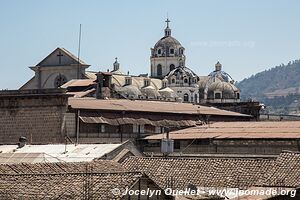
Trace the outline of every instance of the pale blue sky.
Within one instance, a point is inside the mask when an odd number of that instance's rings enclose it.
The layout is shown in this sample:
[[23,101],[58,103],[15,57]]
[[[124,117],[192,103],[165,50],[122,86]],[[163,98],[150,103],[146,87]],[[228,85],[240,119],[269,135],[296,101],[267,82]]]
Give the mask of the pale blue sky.
[[179,40],[186,49],[187,65],[197,73],[201,75],[206,75],[214,69],[214,64],[219,60],[223,65],[223,69],[233,76],[234,80],[240,80],[253,74],[276,65],[300,58],[300,1],[296,0],[229,0],[225,1],[175,0],[153,0],[149,1],[133,0],[112,0],[108,1],[92,0],[81,1],[77,0],[51,0],[46,1],[30,0],[22,1],[12,0],[6,1],[2,0],[0,4],[0,21],[1,29],[0,46],[1,64],[0,89],[17,89],[35,74],[27,67],[35,65],[57,47],[63,47],[77,55],[79,23],[82,23],[82,35],[81,58],[87,63],[91,65],[90,70],[100,71],[111,67],[115,57],[119,57],[122,71],[137,74],[149,72],[149,64],[150,48],[162,37],[167,12],[171,21],[172,35]]

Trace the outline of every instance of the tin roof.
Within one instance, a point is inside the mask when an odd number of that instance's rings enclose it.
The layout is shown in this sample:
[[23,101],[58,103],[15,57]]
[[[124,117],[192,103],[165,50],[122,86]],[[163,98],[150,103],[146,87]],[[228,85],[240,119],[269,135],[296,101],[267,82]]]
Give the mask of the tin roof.
[[21,148],[17,148],[17,145],[0,145],[0,163],[19,163],[24,162],[28,163],[49,162],[76,162],[91,161],[96,158],[100,158],[106,154],[112,151],[123,144],[82,144],[74,145],[70,144],[66,145],[62,144],[50,144],[48,145],[26,145]]
[[81,87],[88,86],[96,84],[93,79],[73,79],[69,81],[62,85],[61,88],[76,87]]
[[161,126],[174,127],[185,127],[194,126],[199,123],[201,123],[201,121],[187,120],[151,120],[144,118],[130,118],[126,117],[122,118],[116,118],[112,119],[100,116],[101,117],[86,117],[80,116],[81,121],[85,123],[100,124],[108,124],[117,126],[118,125],[132,124],[143,125]]
[[[207,125],[188,128],[176,131],[171,132],[169,135],[171,139],[179,140],[180,139],[207,139],[211,138],[218,139],[250,139],[271,138],[276,139],[274,138],[287,139],[300,138],[300,123],[296,121],[266,122],[260,121],[262,122],[218,122]],[[144,139],[152,140],[156,140],[161,139],[166,137],[165,134],[155,134],[157,135],[148,136]]]
[[207,115],[232,116],[239,117],[246,117],[248,118],[252,116],[239,113],[223,110],[212,107],[191,104],[189,103],[167,102],[156,101],[134,100],[115,99],[103,100],[92,98],[69,98],[69,104],[72,108],[77,109],[82,109],[105,110],[128,111],[146,112],[167,113],[181,114],[185,114],[200,115],[200,114]]
[[74,97],[79,98],[81,98],[94,93],[94,92],[97,90],[93,88],[85,91],[73,92],[67,92],[67,94],[74,95]]

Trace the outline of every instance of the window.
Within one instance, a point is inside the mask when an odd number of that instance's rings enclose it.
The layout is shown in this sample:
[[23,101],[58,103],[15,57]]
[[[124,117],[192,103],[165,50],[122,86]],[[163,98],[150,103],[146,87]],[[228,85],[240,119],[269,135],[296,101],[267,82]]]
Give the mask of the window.
[[133,126],[133,133],[144,133],[145,132],[145,128],[144,125],[140,125],[135,124],[131,125]]
[[175,79],[173,77],[172,81],[173,85],[175,83]]
[[54,83],[54,87],[57,88],[66,83],[67,82],[67,78],[63,75],[60,74],[55,78]]
[[170,67],[170,71],[174,70],[175,69],[175,65],[173,64],[171,64]]
[[105,125],[103,124],[101,124],[101,133],[104,133],[105,131]]
[[188,83],[188,79],[185,78],[184,81],[184,83]]
[[236,99],[240,99],[240,93],[236,93]]
[[139,128],[137,124],[133,124],[133,133],[138,133],[139,131],[139,129],[137,128]]
[[170,54],[174,54],[174,49],[170,49]]
[[146,87],[150,85],[150,81],[147,79],[145,80],[144,81],[144,86]]
[[195,95],[194,99],[195,97],[194,101],[197,103],[198,99],[198,95],[196,93]]
[[221,93],[217,92],[216,94],[215,92],[215,99],[221,99]]
[[157,67],[157,76],[162,76],[162,68],[161,64],[158,64]]
[[158,51],[158,55],[161,55],[161,49],[158,49],[157,53]]
[[180,149],[180,141],[175,140],[174,143],[174,149]]
[[139,125],[140,132],[139,130],[140,133],[144,133],[145,131],[144,125]]
[[189,96],[186,92],[186,94],[184,94],[184,100],[183,98],[184,102],[188,102],[189,100]]
[[155,126],[155,133],[161,133],[161,127],[159,126]]
[[183,54],[184,52],[183,48],[180,48],[179,52],[180,50],[180,54]]
[[131,85],[132,84],[132,80],[131,77],[127,77],[125,80],[125,84],[127,85]]
[[167,87],[167,81],[163,81],[163,83],[162,83],[164,88]]

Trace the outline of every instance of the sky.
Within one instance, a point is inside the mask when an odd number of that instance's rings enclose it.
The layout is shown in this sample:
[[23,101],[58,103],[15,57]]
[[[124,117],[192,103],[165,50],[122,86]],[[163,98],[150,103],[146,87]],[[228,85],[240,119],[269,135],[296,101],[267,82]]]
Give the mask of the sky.
[[150,50],[160,38],[164,36],[165,21],[168,14],[171,21],[172,36],[176,38],[185,47],[186,65],[200,75],[207,75],[214,70],[214,66],[217,61],[221,62],[224,70],[232,76],[234,80],[239,81],[256,73],[295,59],[300,59],[300,0],[209,0],[205,1],[199,0],[122,0],[84,0],[46,0],[42,1],[32,0],[21,1],[16,0],[2,1],[0,3],[0,56],[1,60],[0,89],[17,89],[29,80],[35,74],[27,67],[35,65],[58,47],[64,47],[77,56],[78,46],[79,25],[82,24],[82,33],[80,58],[92,66],[87,70],[96,71],[105,71],[112,68],[113,59],[117,56],[123,72],[137,75],[143,73],[149,73],[150,67]]

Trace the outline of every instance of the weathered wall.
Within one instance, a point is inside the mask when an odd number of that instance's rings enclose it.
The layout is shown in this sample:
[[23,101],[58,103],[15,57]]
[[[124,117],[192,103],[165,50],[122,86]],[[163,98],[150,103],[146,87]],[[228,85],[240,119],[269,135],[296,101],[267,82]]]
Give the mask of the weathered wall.
[[28,143],[35,144],[57,143],[64,142],[64,135],[65,129],[63,125],[64,121],[63,119],[67,108],[67,96],[60,90],[25,90],[23,91],[4,91],[0,92],[0,144],[14,144],[18,143],[19,137],[24,136],[28,139]]
[[[300,150],[300,142],[296,140],[282,139],[260,139],[254,140],[256,139],[250,140],[237,139],[227,140],[215,140],[196,140],[195,141],[189,140],[180,140],[180,146],[174,145],[175,147],[174,152],[180,152],[188,154],[240,154],[275,155],[280,154],[283,150],[298,151]],[[155,143],[147,143],[143,144],[143,151],[149,153],[153,152],[157,153],[160,152],[160,142],[158,141]]]

